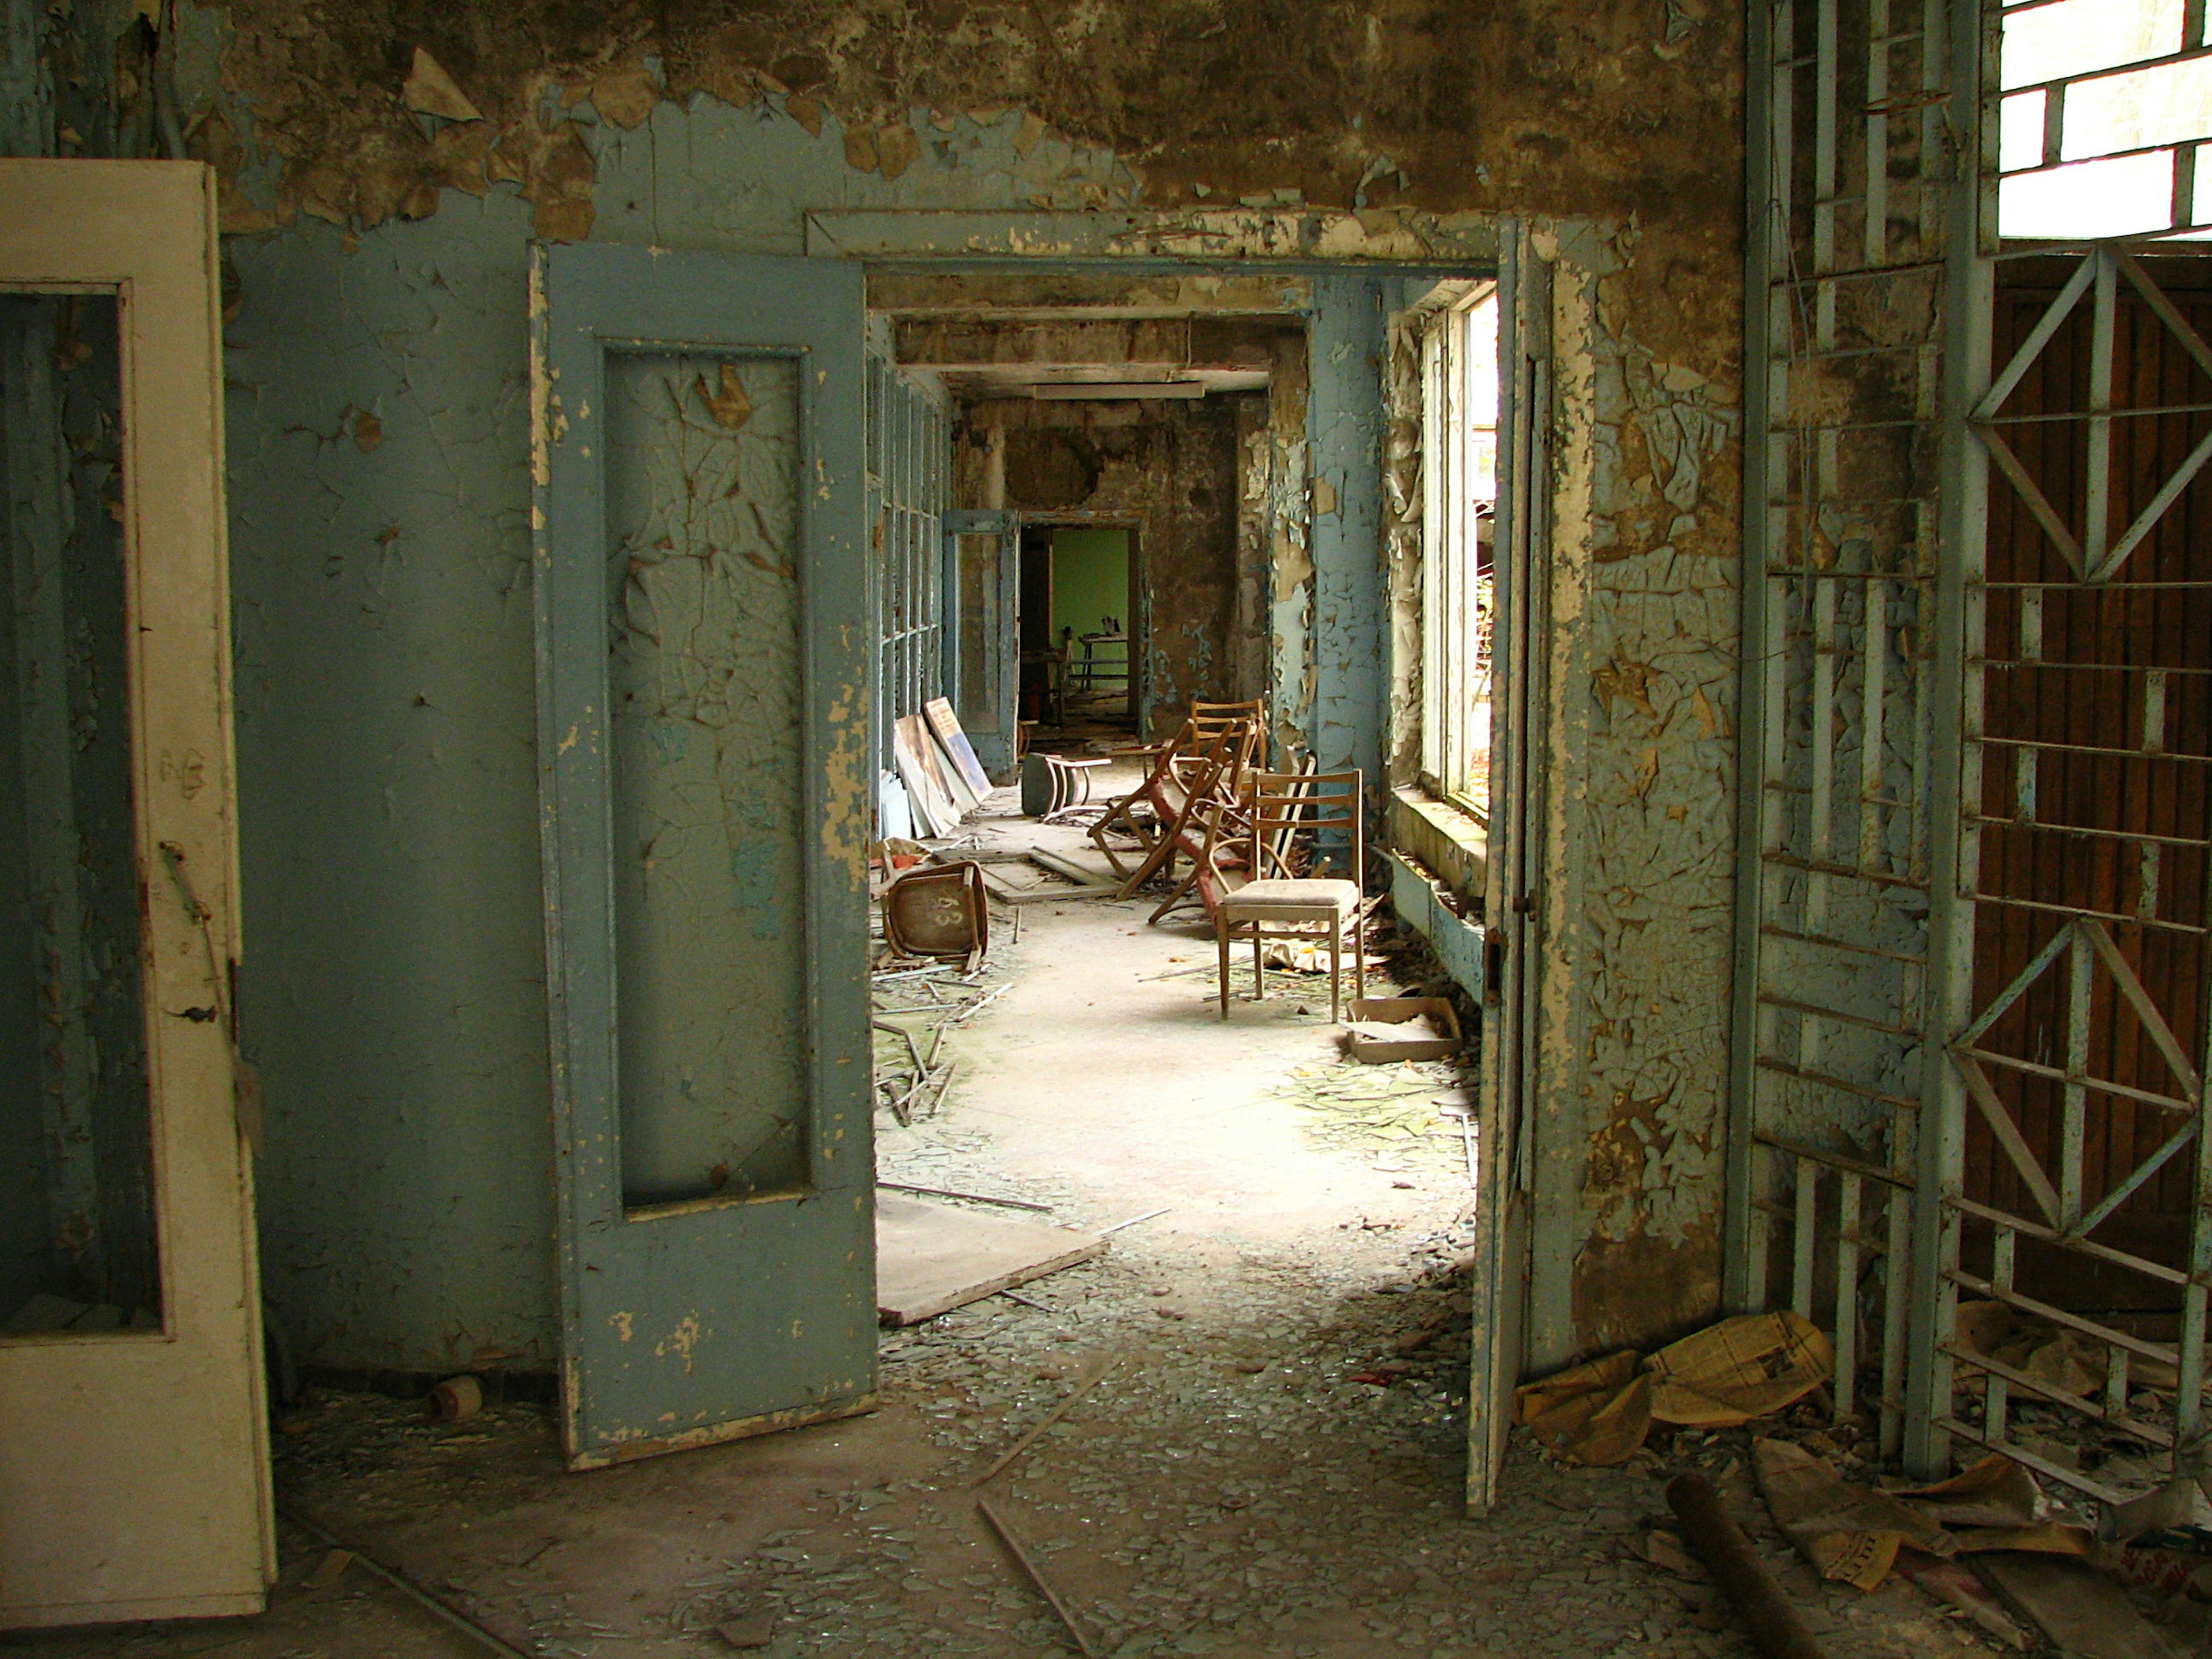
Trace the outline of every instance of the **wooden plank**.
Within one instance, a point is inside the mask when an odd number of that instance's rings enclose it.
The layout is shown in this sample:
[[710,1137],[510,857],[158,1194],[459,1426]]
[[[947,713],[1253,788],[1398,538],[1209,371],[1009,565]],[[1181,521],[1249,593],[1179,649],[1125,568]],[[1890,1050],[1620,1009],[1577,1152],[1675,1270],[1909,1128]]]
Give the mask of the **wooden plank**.
[[990,793],[992,784],[949,699],[940,697],[929,700],[923,708],[929,726],[949,755],[956,769],[979,799]]
[[1038,1223],[990,1216],[879,1192],[876,1204],[877,1302],[881,1319],[892,1325],[910,1325],[1091,1258],[1107,1247],[1097,1234]]
[[2138,1613],[2122,1587],[2085,1561],[2059,1556],[2018,1552],[1997,1552],[1972,1557],[1971,1564],[2013,1608],[2041,1630],[2056,1650],[2084,1659],[2175,1659],[2180,1650]]

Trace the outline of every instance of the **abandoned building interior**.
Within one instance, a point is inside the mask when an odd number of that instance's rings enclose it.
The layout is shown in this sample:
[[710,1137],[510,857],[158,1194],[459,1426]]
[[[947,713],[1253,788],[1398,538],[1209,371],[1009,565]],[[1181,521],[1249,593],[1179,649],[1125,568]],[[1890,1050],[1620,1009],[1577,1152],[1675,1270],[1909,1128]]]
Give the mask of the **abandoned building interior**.
[[0,1632],[27,1654],[301,1659],[448,1655],[1521,1656],[2183,1655],[2212,1647],[2212,41],[2205,0],[1699,0],[1286,7],[1251,0],[706,0],[687,6],[5,0],[0,112]]

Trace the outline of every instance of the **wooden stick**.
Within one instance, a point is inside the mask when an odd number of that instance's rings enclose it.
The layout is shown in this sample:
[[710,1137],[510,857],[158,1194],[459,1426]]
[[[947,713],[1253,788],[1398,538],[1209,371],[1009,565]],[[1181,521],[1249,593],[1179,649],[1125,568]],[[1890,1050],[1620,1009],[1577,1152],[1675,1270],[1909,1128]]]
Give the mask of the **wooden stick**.
[[1073,1406],[1113,1369],[1121,1356],[1110,1350],[1094,1358],[1059,1405],[1001,1455],[971,1484],[971,1490],[981,1487],[1021,1455],[1036,1440],[1061,1419]]
[[1167,1213],[1174,1206],[1163,1206],[1158,1209],[1139,1215],[1098,1230],[1099,1236],[1103,1237]]
[[1767,1659],[1824,1659],[1822,1650],[1802,1619],[1765,1569],[1745,1534],[1727,1512],[1717,1491],[1705,1476],[1692,1472],[1677,1476],[1668,1487],[1668,1500],[1682,1523],[1682,1533],[1736,1611],[1755,1645]]
[[[528,1659],[525,1654],[482,1625],[445,1603],[406,1577],[358,1551],[348,1551],[353,1562],[440,1620],[502,1659]],[[331,1533],[293,1508],[280,1504],[276,1512],[284,1520],[303,1530],[331,1550],[343,1548]]]
[[1052,1608],[1068,1632],[1083,1659],[1096,1659],[1095,1652],[1082,1628],[994,1511],[981,1498],[977,1500],[978,1511],[1034,1587]]
[[1052,1213],[1052,1206],[1027,1201],[936,1188],[879,1181],[876,1183],[878,1188],[921,1195],[943,1197],[1006,1206],[1042,1213]]

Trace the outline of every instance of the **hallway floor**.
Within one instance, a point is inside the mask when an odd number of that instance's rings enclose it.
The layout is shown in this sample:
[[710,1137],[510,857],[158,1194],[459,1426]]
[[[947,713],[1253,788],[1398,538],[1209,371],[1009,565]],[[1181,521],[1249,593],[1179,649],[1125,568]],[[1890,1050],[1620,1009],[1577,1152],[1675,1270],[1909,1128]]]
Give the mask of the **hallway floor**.
[[[1349,1659],[1382,1650],[1443,1659],[1547,1654],[1709,1659],[1750,1650],[1709,1591],[1648,1566],[1638,1548],[1674,1467],[1714,1470],[1838,1659],[1972,1651],[1978,1635],[1898,1581],[1873,1595],[1818,1585],[1770,1531],[1744,1474],[1746,1436],[1687,1437],[1620,1471],[1575,1471],[1545,1463],[1517,1437],[1504,1504],[1480,1522],[1463,1516],[1468,1184],[1458,1131],[1435,1108],[1459,1086],[1447,1067],[1354,1067],[1336,1056],[1324,976],[1288,976],[1224,1024],[1214,1006],[1211,940],[1196,927],[1146,927],[1146,902],[1027,905],[1020,939],[994,952],[1014,988],[952,1038],[963,1064],[943,1113],[904,1129],[878,1117],[882,1178],[1049,1203],[1056,1219],[1093,1229],[1127,1221],[1100,1258],[884,1339],[881,1407],[866,1417],[575,1476],[561,1472],[544,1411],[509,1403],[460,1425],[429,1425],[414,1403],[328,1394],[287,1419],[276,1440],[285,1579],[262,1619],[26,1638],[27,1653],[269,1659],[483,1655],[486,1644],[429,1614],[357,1563],[341,1570],[300,1517],[398,1573],[523,1654],[632,1659],[719,1653],[757,1636],[773,1656],[1034,1656],[1073,1650],[1060,1625],[984,1528],[970,1483],[1101,1360],[1103,1379],[982,1493],[1079,1619],[1097,1656],[1213,1654],[1219,1659]],[[1075,848],[1080,834],[1001,819],[982,829],[986,842]]]

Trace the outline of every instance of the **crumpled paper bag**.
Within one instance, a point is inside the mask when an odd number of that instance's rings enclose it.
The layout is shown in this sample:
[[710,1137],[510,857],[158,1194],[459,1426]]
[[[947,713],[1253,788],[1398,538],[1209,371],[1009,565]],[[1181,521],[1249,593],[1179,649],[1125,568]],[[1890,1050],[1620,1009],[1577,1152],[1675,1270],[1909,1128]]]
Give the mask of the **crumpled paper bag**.
[[1642,1446],[1652,1421],[1710,1428],[1733,1426],[1783,1409],[1826,1381],[1832,1372],[1832,1346],[1823,1332],[1791,1310],[1735,1317],[1681,1340],[1647,1359],[1628,1349],[1516,1390],[1516,1419],[1556,1454],[1583,1465],[1618,1465]]
[[1791,1443],[1762,1437],[1753,1443],[1753,1475],[1777,1523],[1823,1578],[1849,1583],[1868,1592],[1878,1588],[1891,1571],[1900,1547],[1909,1544],[1933,1556],[1950,1556],[1957,1546],[1941,1524],[1893,1496],[1846,1482],[1820,1457]]

